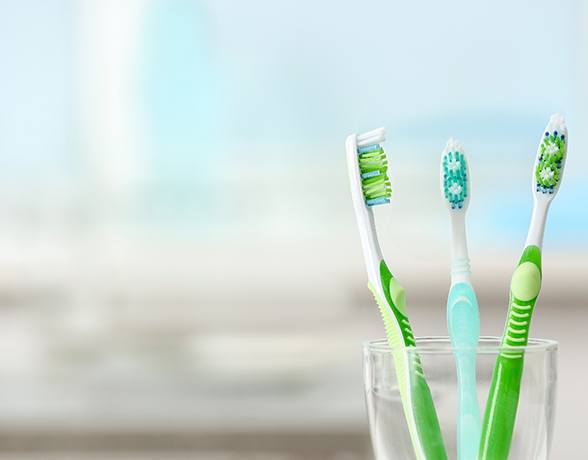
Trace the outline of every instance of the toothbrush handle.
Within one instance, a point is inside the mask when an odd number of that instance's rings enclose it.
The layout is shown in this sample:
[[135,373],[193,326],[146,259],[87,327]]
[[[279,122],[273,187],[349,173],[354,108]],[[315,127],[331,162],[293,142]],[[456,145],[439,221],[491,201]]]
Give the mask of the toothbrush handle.
[[458,460],[475,460],[478,451],[481,429],[481,422],[480,411],[477,398],[476,369],[476,351],[479,339],[480,326],[478,305],[476,296],[470,284],[464,282],[453,285],[448,298],[448,329],[454,347],[461,349],[455,352],[459,392],[459,407],[457,437]]
[[372,288],[381,311],[386,327],[388,341],[392,349],[399,386],[405,414],[415,449],[416,455],[419,460],[448,460],[441,431],[431,392],[425,378],[420,357],[415,349],[416,343],[412,329],[407,315],[404,289],[392,275],[383,259],[380,264],[380,280],[386,301],[379,300],[376,291]]
[[458,445],[458,460],[475,460],[478,451],[481,432],[481,418],[476,389],[476,360],[475,351],[462,355],[460,353],[457,357],[457,361],[460,390],[459,414],[457,439]]
[[435,407],[431,391],[426,381],[422,368],[420,358],[415,351],[412,369],[410,375],[412,394],[412,405],[418,433],[424,448],[425,454],[427,460],[447,460],[447,456]]
[[524,365],[524,359],[522,355],[518,358],[509,358],[499,355],[494,371],[486,409],[479,453],[479,460],[507,460],[509,454],[517,411],[522,373]]
[[502,344],[502,349],[497,359],[486,407],[479,453],[479,460],[507,460],[512,439],[519,398],[521,381],[524,365],[524,351],[515,348],[526,346],[528,342],[529,328],[533,311],[541,286],[541,251],[539,247],[531,245],[526,247],[511,280],[511,285],[508,318]]

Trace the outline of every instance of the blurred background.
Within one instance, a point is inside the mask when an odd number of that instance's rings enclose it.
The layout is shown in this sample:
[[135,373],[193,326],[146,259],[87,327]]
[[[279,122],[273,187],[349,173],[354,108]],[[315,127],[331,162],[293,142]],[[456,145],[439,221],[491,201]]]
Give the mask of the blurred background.
[[530,176],[536,145],[552,112],[566,115],[571,139],[565,179],[551,212],[545,238],[544,282],[531,333],[560,341],[559,403],[553,458],[576,458],[588,403],[584,390],[587,307],[588,210],[586,173],[588,159],[588,3],[578,0],[404,2],[377,0],[347,2],[191,0],[0,0],[0,459],[371,459],[362,392],[361,341],[383,336],[383,329],[368,289],[346,176],[344,141],[347,134],[386,126],[394,198],[391,205],[376,210],[381,241],[390,266],[406,288],[416,335],[445,334],[445,305],[449,279],[449,220],[438,190],[438,160],[448,136],[460,138],[470,156],[473,191],[468,218],[473,274],[481,306],[482,334],[500,335],[506,311],[509,280],[524,242],[531,211]]

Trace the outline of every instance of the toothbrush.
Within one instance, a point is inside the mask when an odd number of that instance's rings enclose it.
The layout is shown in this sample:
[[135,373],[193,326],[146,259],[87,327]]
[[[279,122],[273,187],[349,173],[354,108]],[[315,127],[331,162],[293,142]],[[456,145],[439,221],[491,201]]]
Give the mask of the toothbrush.
[[354,134],[349,136],[346,141],[346,151],[353,203],[358,225],[368,277],[368,285],[379,307],[385,326],[388,342],[391,348],[405,417],[417,460],[447,460],[444,444],[431,393],[426,381],[420,358],[416,353],[407,353],[404,347],[415,347],[416,343],[406,311],[405,291],[391,273],[384,261],[377,238],[372,206],[389,203],[391,194],[390,182],[387,173],[387,162],[382,143],[385,139],[384,127],[358,136]]
[[476,352],[480,331],[480,323],[477,299],[470,280],[470,266],[466,239],[465,216],[470,196],[470,183],[468,163],[462,146],[454,139],[450,139],[442,153],[440,173],[441,192],[449,208],[452,230],[452,252],[451,285],[447,303],[447,317],[449,334],[455,353],[459,392],[459,408],[457,434],[458,460],[475,460],[478,451],[481,429],[481,421],[476,389]]
[[526,346],[528,342],[529,327],[536,300],[540,291],[542,278],[541,253],[545,225],[548,209],[560,186],[567,153],[567,129],[562,115],[556,114],[551,116],[539,146],[533,170],[532,185],[534,196],[534,206],[529,230],[523,253],[511,279],[509,308],[501,350],[496,363],[485,413],[479,455],[479,460],[507,460],[510,449],[519,397],[520,387],[524,364],[524,351],[516,348]]

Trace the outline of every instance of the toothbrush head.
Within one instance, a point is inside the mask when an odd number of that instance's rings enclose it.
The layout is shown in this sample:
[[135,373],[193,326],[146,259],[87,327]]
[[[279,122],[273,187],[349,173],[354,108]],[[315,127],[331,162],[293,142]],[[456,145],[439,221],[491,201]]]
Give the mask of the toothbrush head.
[[458,212],[466,209],[469,202],[470,188],[468,163],[463,148],[460,143],[450,137],[442,153],[440,175],[441,190],[444,198],[448,204],[449,208],[451,212]]
[[548,200],[552,199],[558,191],[561,181],[567,154],[567,128],[565,122],[564,117],[559,114],[553,114],[545,130],[538,148],[534,167],[533,182],[533,190],[536,197],[543,197]]
[[388,165],[385,152],[382,146],[384,139],[384,129],[382,128],[357,136],[356,143],[357,162],[363,197],[367,206],[373,206],[381,204],[386,204],[390,202],[391,192],[390,180],[387,174]]

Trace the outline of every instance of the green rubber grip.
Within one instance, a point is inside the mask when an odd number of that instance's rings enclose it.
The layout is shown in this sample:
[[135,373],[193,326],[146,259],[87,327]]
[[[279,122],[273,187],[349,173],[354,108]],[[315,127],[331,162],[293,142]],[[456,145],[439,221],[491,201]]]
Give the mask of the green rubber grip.
[[412,405],[415,415],[415,420],[419,437],[423,446],[426,458],[429,460],[447,460],[447,456],[438,418],[430,389],[424,376],[420,359],[416,359],[411,372],[412,400]]
[[524,365],[524,352],[515,348],[527,346],[528,341],[530,324],[535,305],[541,286],[541,249],[536,246],[528,246],[521,257],[517,268],[512,276],[511,283],[508,318],[502,342],[502,347],[495,366],[485,412],[478,460],[507,460],[509,454],[515,423],[520,391],[521,382]]
[[430,389],[426,381],[420,357],[417,353],[407,353],[405,348],[417,346],[407,314],[404,290],[394,278],[383,260],[380,264],[380,275],[385,299],[380,299],[375,289],[369,285],[376,299],[385,324],[388,342],[391,347],[404,410],[416,455],[418,460],[448,460],[438,418]]

